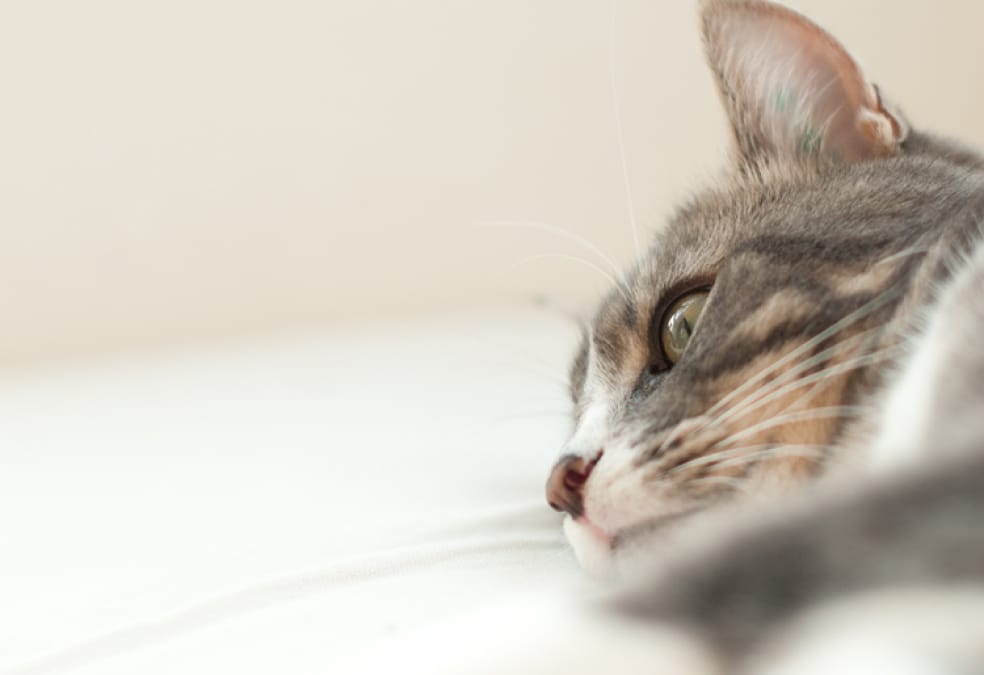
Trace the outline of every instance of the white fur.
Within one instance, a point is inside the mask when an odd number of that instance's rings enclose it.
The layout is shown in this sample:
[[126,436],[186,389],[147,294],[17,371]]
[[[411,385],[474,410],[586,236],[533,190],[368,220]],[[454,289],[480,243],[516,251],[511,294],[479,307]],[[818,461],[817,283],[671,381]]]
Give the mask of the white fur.
[[833,673],[840,675],[865,675],[872,673],[899,675],[945,675],[953,672],[943,668],[941,663],[917,651],[901,648],[897,641],[885,638],[870,628],[859,632],[849,632],[817,637],[777,662],[768,665],[758,671],[755,675],[829,675]]
[[584,492],[585,513],[593,525],[589,526],[568,517],[564,523],[564,532],[581,566],[592,575],[604,577],[614,574],[616,562],[609,543],[601,535],[600,530],[612,536],[625,526],[636,524],[641,518],[656,516],[649,508],[642,509],[648,502],[639,500],[637,496],[645,493],[639,472],[634,470],[632,462],[635,453],[626,444],[613,441],[611,423],[619,412],[631,386],[631,381],[617,382],[599,366],[593,343],[589,351],[584,390],[582,398],[585,403],[576,428],[561,453],[572,454],[591,460],[603,451],[603,456],[595,466]]
[[925,589],[911,588],[874,592],[832,601],[811,610],[788,626],[779,630],[772,641],[759,652],[750,669],[756,675],[863,675],[884,673],[894,675],[952,675],[977,671],[969,668],[980,661],[984,636],[984,620],[980,617],[984,597],[980,590],[971,588]]
[[932,383],[939,377],[943,364],[942,353],[935,348],[943,337],[937,334],[942,328],[938,315],[931,323],[929,330],[917,339],[912,355],[899,377],[889,390],[883,410],[878,433],[870,451],[869,466],[876,471],[882,471],[908,467],[924,459],[929,446],[926,442],[930,417]]
[[616,572],[614,556],[609,544],[598,537],[587,527],[569,516],[564,519],[563,527],[564,533],[574,552],[576,558],[581,567],[592,576],[602,578],[613,576]]
[[576,428],[564,448],[563,454],[574,454],[587,458],[592,457],[601,449],[610,432],[610,426],[615,407],[615,398],[608,382],[598,365],[592,336],[589,346],[584,388],[582,398],[585,404]]
[[564,454],[575,454],[587,458],[593,457],[602,447],[610,431],[611,405],[606,395],[600,393],[588,397],[589,402],[582,414],[578,425],[564,449]]
[[[978,244],[976,251],[965,258],[961,255],[955,262],[961,268],[939,293],[938,300],[924,313],[928,318],[925,331],[914,339],[910,358],[888,392],[882,412],[879,429],[869,455],[870,466],[877,471],[906,467],[956,449],[947,446],[960,436],[956,428],[969,421],[948,404],[944,394],[953,392],[953,375],[975,367],[976,360],[967,358],[967,348],[976,349],[978,341],[977,328],[979,321],[968,301],[978,302],[981,280],[984,273],[984,245]],[[943,442],[944,448],[934,440],[951,439]],[[947,419],[938,419],[944,411]]]

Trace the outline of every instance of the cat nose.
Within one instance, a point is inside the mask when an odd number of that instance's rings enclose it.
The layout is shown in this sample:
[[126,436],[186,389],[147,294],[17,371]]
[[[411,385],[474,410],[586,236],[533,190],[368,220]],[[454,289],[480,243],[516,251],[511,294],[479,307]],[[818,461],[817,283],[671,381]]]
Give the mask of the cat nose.
[[566,512],[576,518],[583,514],[583,488],[595,465],[601,456],[600,451],[595,458],[589,459],[573,454],[568,454],[561,457],[553,468],[547,482],[546,493],[548,503],[554,510]]

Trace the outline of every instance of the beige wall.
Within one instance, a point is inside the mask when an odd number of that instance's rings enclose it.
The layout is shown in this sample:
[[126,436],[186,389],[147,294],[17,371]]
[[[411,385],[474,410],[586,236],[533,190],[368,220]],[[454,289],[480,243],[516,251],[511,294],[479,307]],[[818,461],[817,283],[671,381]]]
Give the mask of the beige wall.
[[[637,216],[647,228],[718,165],[727,137],[700,57],[692,1],[621,0],[611,34],[611,4],[602,0],[406,0],[133,0],[33,0],[0,6],[0,242],[0,364],[316,322],[498,303],[542,293],[573,302],[593,297],[606,284],[599,274],[566,258],[524,259],[544,252],[584,256],[603,267],[597,255],[562,236],[526,228],[477,226],[481,221],[540,221],[583,235],[620,263],[633,253],[612,105],[609,39]],[[794,4],[838,33],[916,124],[983,142],[984,3],[968,0],[811,0]]]

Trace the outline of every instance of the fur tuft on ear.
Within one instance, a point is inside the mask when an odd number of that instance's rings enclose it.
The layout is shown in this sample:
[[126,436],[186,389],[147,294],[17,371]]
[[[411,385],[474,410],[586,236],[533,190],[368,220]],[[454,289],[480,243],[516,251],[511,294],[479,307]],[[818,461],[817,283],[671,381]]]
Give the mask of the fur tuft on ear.
[[704,39],[709,63],[716,76],[742,160],[751,163],[771,157],[804,158],[813,157],[831,161],[852,162],[897,154],[909,128],[899,113],[884,103],[876,86],[867,80],[860,67],[836,39],[801,14],[763,0],[702,0],[701,7]]

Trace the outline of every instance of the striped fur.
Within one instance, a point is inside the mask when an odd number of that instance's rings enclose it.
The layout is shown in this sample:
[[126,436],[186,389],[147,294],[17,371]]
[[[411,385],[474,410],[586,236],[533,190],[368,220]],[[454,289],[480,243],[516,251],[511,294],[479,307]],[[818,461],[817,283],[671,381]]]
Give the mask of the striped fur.
[[[757,175],[741,174],[726,188],[700,194],[667,225],[648,255],[603,302],[593,322],[590,346],[577,360],[572,382],[579,417],[605,399],[607,431],[589,447],[567,447],[586,456],[605,450],[583,495],[588,518],[614,535],[648,516],[706,506],[735,496],[735,479],[747,489],[785,488],[815,475],[841,454],[842,439],[857,435],[857,408],[874,406],[917,313],[952,273],[945,262],[976,236],[984,210],[984,172],[945,161],[945,152],[931,153],[932,141],[916,135],[927,151],[873,162],[805,171],[798,167],[768,166]],[[666,306],[687,288],[705,285],[713,279],[711,294],[682,361],[653,377],[648,367],[658,359],[653,332]],[[684,471],[683,464],[702,457],[708,459]],[[725,453],[719,463],[708,457],[713,452]],[[741,463],[740,448],[752,448]],[[829,336],[825,330],[845,323]]]
[[[601,303],[571,371],[576,428],[564,451],[596,462],[566,529],[580,559],[588,568],[647,580],[626,602],[635,613],[688,622],[709,638],[725,659],[742,659],[780,621],[835,594],[939,581],[984,584],[984,537],[976,528],[984,516],[984,344],[984,248],[980,244],[984,208],[984,160],[961,146],[910,129],[835,40],[800,15],[760,0],[707,0],[701,5],[708,55],[735,132],[737,158],[723,182],[697,194],[661,229],[649,251]],[[659,348],[659,325],[668,306],[691,289],[709,287],[711,292],[683,357],[670,367]],[[789,121],[770,91],[797,95]],[[785,70],[767,60],[784,56],[797,61]],[[809,128],[811,143],[801,143],[802,129]]]

